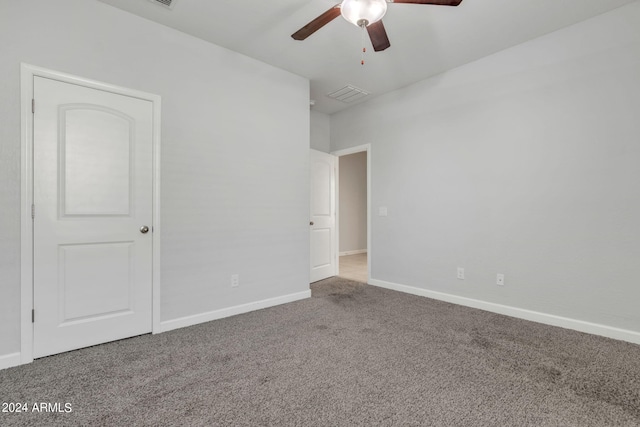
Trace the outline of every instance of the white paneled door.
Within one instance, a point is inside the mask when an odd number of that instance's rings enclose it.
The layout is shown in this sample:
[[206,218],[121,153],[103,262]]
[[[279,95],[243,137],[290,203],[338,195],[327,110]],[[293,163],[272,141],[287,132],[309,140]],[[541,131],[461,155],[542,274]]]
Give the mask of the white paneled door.
[[336,179],[335,175],[336,157],[332,155],[311,149],[310,160],[310,182],[311,186],[310,191],[311,195],[310,200],[310,256],[311,260],[310,279],[312,283],[336,275],[337,271],[336,246],[335,195]]
[[152,328],[153,106],[151,101],[36,76],[34,80],[35,109],[33,130],[34,234],[34,295],[34,358],[150,332]]

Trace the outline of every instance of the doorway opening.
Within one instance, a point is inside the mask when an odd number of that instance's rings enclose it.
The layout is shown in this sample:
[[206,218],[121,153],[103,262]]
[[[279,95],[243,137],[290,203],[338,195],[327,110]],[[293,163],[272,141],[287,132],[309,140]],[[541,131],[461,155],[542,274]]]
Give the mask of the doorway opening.
[[370,201],[370,144],[333,152],[338,158],[336,194],[337,204],[337,240],[339,260],[338,267],[338,276],[367,284],[371,276]]

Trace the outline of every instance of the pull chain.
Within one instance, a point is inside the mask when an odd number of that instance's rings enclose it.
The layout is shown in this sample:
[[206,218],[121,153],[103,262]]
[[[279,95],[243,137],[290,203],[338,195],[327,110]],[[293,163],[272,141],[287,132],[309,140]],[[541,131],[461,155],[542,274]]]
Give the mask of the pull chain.
[[362,43],[361,65],[365,65],[364,56],[366,52],[366,48],[365,45],[366,41],[365,36],[366,29],[366,25],[364,23],[361,25],[362,31],[362,35],[361,39]]

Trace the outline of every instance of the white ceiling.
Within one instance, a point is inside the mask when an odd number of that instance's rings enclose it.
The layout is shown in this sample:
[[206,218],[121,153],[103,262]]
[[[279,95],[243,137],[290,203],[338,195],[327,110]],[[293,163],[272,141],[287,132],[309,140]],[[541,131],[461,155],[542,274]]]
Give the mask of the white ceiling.
[[311,99],[315,100],[314,110],[330,114],[353,105],[330,99],[326,95],[349,84],[371,92],[364,100],[418,81],[629,3],[636,0],[465,0],[457,7],[408,4],[390,4],[383,20],[392,46],[383,52],[373,52],[368,39],[364,66],[360,64],[362,45],[362,30],[339,17],[304,41],[295,41],[290,36],[301,27],[336,4],[340,0],[175,0],[171,10],[147,0],[99,0],[111,5],[308,78],[311,83]]

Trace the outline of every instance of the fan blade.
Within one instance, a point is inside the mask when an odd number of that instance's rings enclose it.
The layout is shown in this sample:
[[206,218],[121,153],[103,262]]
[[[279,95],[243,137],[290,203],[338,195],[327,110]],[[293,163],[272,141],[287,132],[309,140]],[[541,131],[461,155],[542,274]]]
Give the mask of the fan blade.
[[383,24],[381,20],[366,27],[373,46],[376,52],[385,50],[390,46],[390,42]]
[[423,4],[434,5],[453,6],[458,6],[463,0],[391,0],[390,3],[400,3]]
[[336,5],[319,16],[297,31],[291,37],[296,40],[303,40],[305,39],[314,33],[333,20],[341,14],[339,5]]

